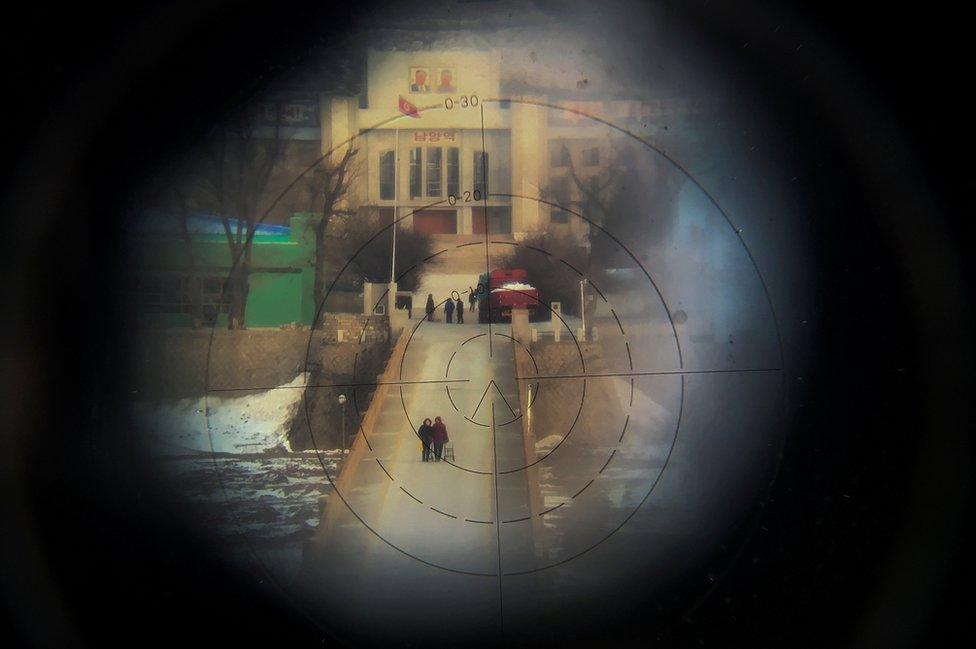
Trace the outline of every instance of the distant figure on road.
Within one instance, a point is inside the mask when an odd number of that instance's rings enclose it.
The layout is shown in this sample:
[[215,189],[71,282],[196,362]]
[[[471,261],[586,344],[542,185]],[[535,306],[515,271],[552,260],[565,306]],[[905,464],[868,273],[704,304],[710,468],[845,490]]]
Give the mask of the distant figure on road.
[[432,427],[432,432],[433,452],[435,457],[435,461],[440,461],[442,456],[444,445],[449,441],[447,429],[440,416],[437,416]]
[[460,297],[456,301],[457,324],[463,324],[464,320],[463,321],[464,313],[464,305]]
[[447,323],[452,323],[452,316],[455,306],[454,300],[449,298],[446,302],[444,308],[445,314],[445,318]]
[[469,285],[469,298],[468,296],[469,304],[469,312],[473,312],[478,299],[476,291],[471,287]]
[[418,430],[418,435],[422,443],[422,461],[427,462],[431,460],[431,447],[433,432],[433,428],[431,424],[431,420],[427,418]]
[[432,322],[434,318],[435,306],[432,294],[429,293],[426,304],[426,309],[427,319]]

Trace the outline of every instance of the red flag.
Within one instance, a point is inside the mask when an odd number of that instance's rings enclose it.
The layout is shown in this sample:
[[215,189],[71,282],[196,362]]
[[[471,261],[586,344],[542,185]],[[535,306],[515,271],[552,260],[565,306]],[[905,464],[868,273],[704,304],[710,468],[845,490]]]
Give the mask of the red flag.
[[398,107],[401,113],[415,118],[419,118],[421,117],[416,106],[405,99],[401,96],[399,98]]

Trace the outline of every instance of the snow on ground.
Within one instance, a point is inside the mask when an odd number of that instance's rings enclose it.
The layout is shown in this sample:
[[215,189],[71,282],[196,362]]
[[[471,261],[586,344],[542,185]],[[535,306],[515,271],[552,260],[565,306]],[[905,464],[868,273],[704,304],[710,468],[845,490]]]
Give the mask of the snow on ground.
[[[646,388],[638,385],[634,400],[635,404],[631,412],[630,427],[632,431],[643,431],[642,435],[632,436],[622,449],[627,456],[636,460],[662,462],[668,454],[674,440],[675,428],[677,424],[675,414],[673,410],[660,404]],[[614,379],[618,393],[623,396],[629,389],[627,382],[621,379]],[[674,403],[675,410],[678,404]]]
[[537,452],[546,452],[551,450],[562,441],[563,437],[562,435],[554,434],[544,437],[536,442],[535,447]]
[[221,553],[232,557],[243,569],[269,573],[286,582],[294,577],[300,565],[302,545],[314,534],[324,498],[332,491],[329,476],[336,477],[343,454],[339,449],[305,453],[291,453],[287,437],[292,421],[299,411],[305,378],[301,373],[290,382],[265,391],[211,393],[210,397],[141,403],[134,406],[134,414],[147,435],[147,442],[175,483],[170,493],[176,505],[185,511],[187,522],[212,537]]
[[[304,374],[299,374],[291,382],[265,391],[241,393],[212,393],[209,397],[135,404],[135,414],[143,429],[148,432],[150,447],[160,455],[178,455],[197,452],[242,453],[256,453],[274,449],[290,450],[287,434],[292,420],[297,413],[306,379]],[[208,406],[210,417],[206,416]]]

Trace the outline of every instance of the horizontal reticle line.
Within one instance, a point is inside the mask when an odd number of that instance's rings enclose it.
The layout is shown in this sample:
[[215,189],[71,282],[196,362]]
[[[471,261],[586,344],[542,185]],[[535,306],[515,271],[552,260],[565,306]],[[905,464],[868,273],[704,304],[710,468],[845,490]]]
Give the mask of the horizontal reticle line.
[[586,379],[591,378],[619,377],[673,375],[732,373],[755,372],[773,372],[782,371],[782,368],[744,368],[742,369],[722,369],[700,370],[669,370],[638,372],[600,373],[554,375],[540,375],[516,377],[516,380],[564,379],[582,378]]
[[405,385],[428,384],[439,384],[469,382],[469,379],[439,379],[437,380],[424,380],[402,381],[378,382],[351,383],[331,384],[310,384],[294,386],[284,385],[265,387],[211,388],[207,392],[258,391],[288,389],[325,388],[348,387],[368,387],[386,385]]
[[[743,368],[741,369],[681,370],[670,370],[635,372],[575,374],[553,375],[537,375],[516,377],[517,380],[596,378],[645,376],[703,374],[772,372],[782,371],[782,368]],[[470,379],[435,379],[426,380],[324,384],[310,384],[295,386],[284,385],[260,387],[212,388],[207,392],[265,391],[270,390],[351,387],[369,387],[385,385],[400,385],[445,384],[470,382]]]

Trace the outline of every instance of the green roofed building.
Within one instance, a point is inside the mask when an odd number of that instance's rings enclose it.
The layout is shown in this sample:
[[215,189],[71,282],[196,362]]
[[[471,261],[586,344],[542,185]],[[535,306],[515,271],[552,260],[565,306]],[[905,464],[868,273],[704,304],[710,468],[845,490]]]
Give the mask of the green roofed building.
[[[189,246],[175,216],[146,214],[136,229],[129,233],[133,254],[127,292],[132,310],[146,325],[154,326],[191,327],[194,323],[194,304],[199,303],[200,325],[226,326],[230,301],[229,290],[224,290],[233,262],[221,220],[215,217],[195,215],[188,218]],[[254,236],[245,323],[247,327],[278,327],[291,324],[310,325],[314,317],[315,227],[320,214],[295,214],[287,226],[259,226]],[[337,286],[337,290],[358,293],[358,287]],[[232,230],[236,230],[236,222],[231,222]]]

